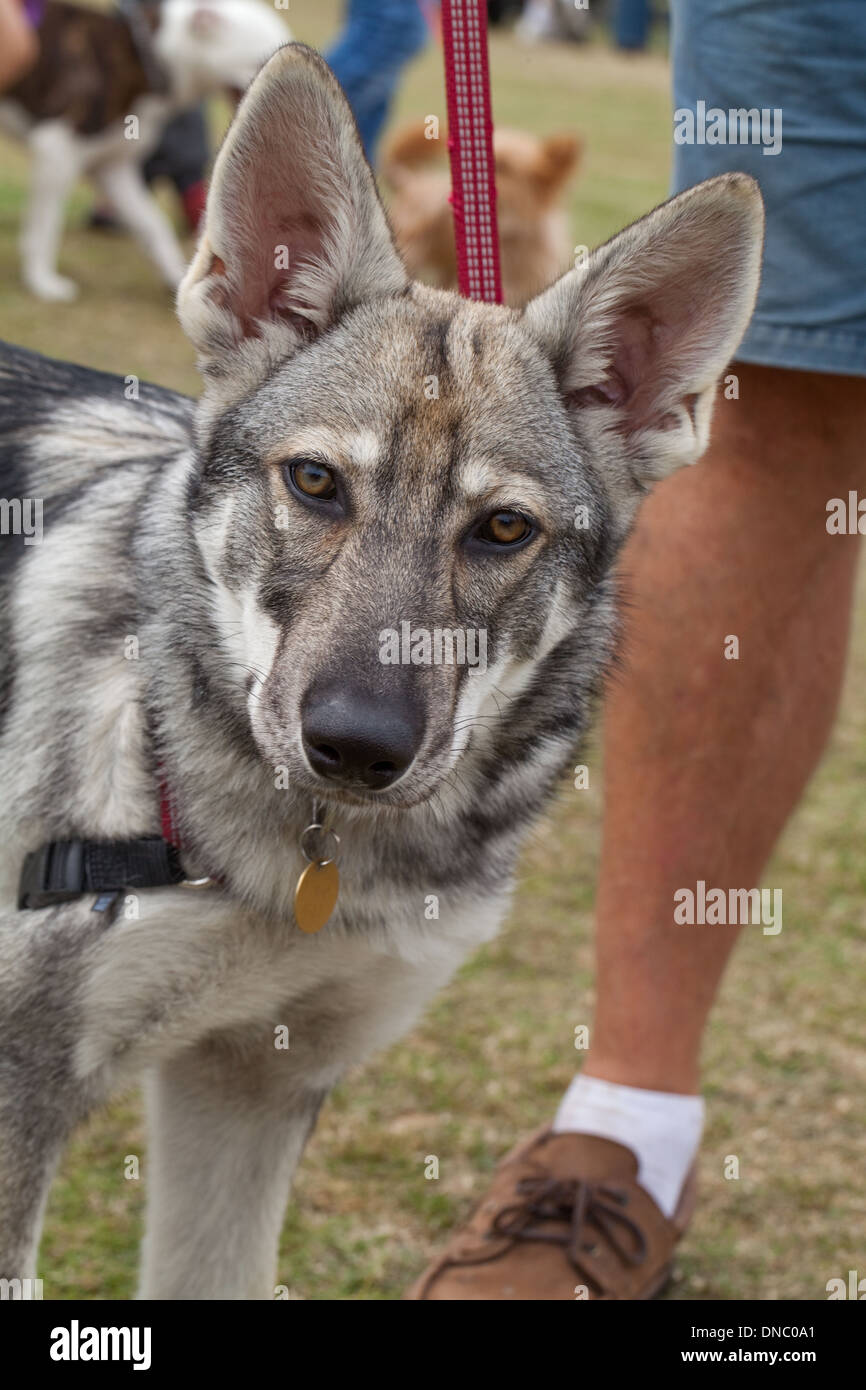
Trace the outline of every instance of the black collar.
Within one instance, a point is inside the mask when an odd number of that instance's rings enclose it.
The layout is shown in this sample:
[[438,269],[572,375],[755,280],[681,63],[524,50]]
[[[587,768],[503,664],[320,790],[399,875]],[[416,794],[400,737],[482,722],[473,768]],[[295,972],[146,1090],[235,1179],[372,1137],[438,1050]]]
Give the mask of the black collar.
[[19,880],[18,910],[34,910],[53,906],[96,893],[95,910],[106,911],[112,907],[123,890],[184,885],[195,888],[223,887],[223,878],[189,878],[181,863],[182,841],[173,803],[163,773],[159,765],[161,835],[142,836],[124,840],[76,840],[53,841],[26,855]]
[[91,894],[114,896],[123,890],[178,885],[186,880],[177,847],[158,835],[122,841],[54,841],[25,856],[19,883],[18,910],[50,907]]

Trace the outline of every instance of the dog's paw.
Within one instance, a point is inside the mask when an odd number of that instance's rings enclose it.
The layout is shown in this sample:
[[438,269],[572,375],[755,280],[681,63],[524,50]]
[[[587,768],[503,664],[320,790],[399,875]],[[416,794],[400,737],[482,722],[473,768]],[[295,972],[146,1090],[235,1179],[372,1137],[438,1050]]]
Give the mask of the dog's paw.
[[26,277],[25,283],[30,292],[40,299],[47,302],[70,302],[78,296],[78,288],[75,282],[65,277],[53,274],[33,275]]

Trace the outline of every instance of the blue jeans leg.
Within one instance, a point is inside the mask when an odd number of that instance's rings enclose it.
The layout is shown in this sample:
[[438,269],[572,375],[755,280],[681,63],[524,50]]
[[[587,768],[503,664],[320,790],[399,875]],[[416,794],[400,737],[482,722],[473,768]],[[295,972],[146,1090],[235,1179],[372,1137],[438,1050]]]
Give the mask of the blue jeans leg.
[[372,160],[391,100],[403,68],[427,43],[428,29],[417,0],[349,0],[344,29],[325,57],[341,84],[353,109],[367,156]]
[[646,47],[651,18],[651,8],[649,0],[617,0],[615,16],[615,34],[617,46],[622,49],[631,49],[638,50]]

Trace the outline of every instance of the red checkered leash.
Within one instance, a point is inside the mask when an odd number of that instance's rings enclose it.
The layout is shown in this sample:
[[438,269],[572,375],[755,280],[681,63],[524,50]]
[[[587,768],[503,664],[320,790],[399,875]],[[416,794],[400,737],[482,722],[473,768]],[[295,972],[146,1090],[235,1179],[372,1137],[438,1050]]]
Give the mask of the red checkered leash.
[[442,0],[442,25],[449,132],[448,144],[452,179],[451,199],[454,219],[459,289],[464,296],[489,302],[502,303],[493,149],[493,127],[487,43],[487,0]]

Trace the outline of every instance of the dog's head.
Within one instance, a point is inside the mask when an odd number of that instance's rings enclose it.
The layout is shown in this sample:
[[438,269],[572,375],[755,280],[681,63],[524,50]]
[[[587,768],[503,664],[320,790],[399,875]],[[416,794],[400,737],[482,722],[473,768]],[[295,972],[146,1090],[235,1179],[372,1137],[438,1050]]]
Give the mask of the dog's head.
[[556,134],[540,139],[527,132],[497,127],[494,132],[494,161],[499,204],[504,203],[512,214],[528,222],[547,212],[554,205],[577,170],[582,152],[582,142],[577,136],[569,133]]
[[180,319],[198,351],[206,387],[199,409],[199,470],[190,494],[193,529],[208,578],[222,671],[233,686],[263,757],[308,791],[364,804],[407,806],[427,798],[473,749],[502,734],[527,701],[544,699],[571,662],[602,661],[591,634],[609,594],[605,578],[649,484],[698,457],[707,443],[715,384],[746,328],[756,293],[762,229],[761,201],[752,180],[736,174],[713,180],[672,200],[595,252],[585,270],[571,271],[519,312],[411,284],[399,259],[345,99],[325,64],[307,48],[292,44],[273,56],[243,101],[216,163],[202,243],[179,291]]
[[172,83],[177,98],[191,103],[203,96],[222,91],[244,91],[267,59],[290,38],[289,30],[272,8],[260,0],[164,0],[159,12],[154,44],[162,63],[172,75]]

